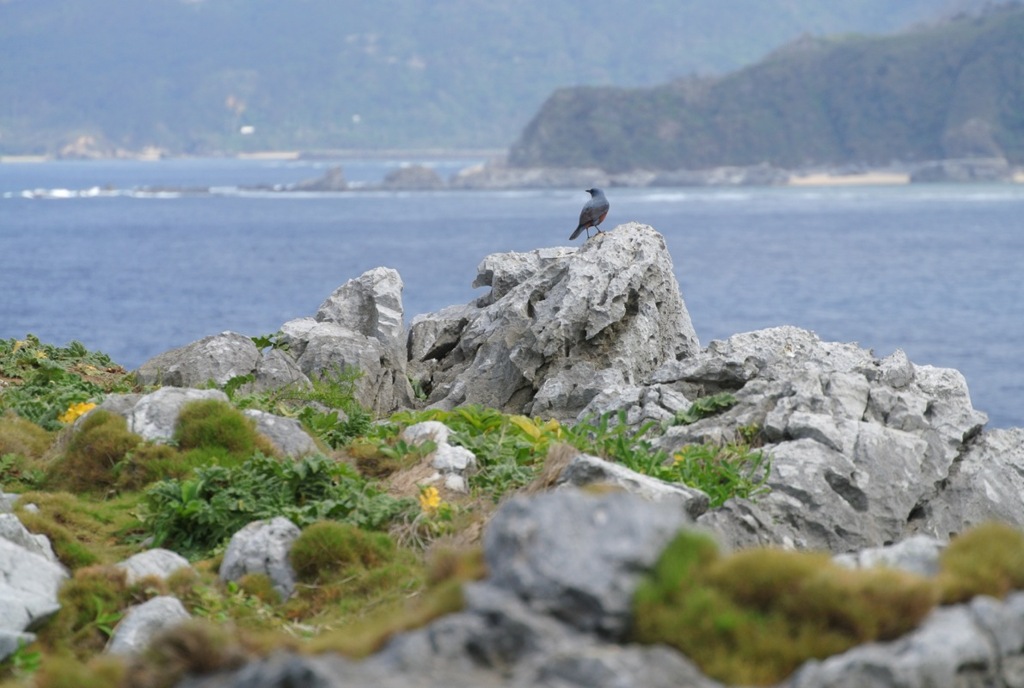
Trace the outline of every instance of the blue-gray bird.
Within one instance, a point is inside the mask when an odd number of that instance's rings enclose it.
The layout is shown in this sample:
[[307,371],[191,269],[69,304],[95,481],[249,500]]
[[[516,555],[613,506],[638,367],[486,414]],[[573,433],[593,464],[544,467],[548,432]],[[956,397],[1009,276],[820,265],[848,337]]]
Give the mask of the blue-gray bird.
[[602,231],[599,227],[600,223],[604,221],[609,211],[610,205],[603,191],[597,188],[593,188],[585,190],[592,196],[584,206],[581,212],[578,226],[570,237],[570,241],[576,239],[581,232],[585,229],[587,230],[587,238],[590,239],[589,228],[594,226],[600,234]]

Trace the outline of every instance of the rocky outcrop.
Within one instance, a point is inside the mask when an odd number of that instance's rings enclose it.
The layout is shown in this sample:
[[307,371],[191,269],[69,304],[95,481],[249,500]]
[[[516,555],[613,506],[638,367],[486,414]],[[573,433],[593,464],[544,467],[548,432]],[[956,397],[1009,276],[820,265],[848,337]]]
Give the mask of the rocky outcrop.
[[406,374],[405,338],[401,295],[403,284],[398,272],[387,268],[376,268],[340,286],[320,307],[315,316],[295,319],[282,325],[279,339],[264,354],[249,337],[230,332],[212,336],[162,354],[144,363],[136,372],[140,384],[182,387],[201,387],[212,383],[222,386],[232,380],[251,376],[252,381],[242,387],[242,391],[262,391],[289,386],[309,387],[312,379],[348,374],[351,369],[359,372],[354,382],[356,400],[381,416],[408,405],[413,395]]
[[649,226],[632,222],[594,237],[578,250],[564,248],[488,256],[480,265],[474,285],[492,287],[474,306],[450,309],[415,319],[409,332],[410,372],[429,392],[427,403],[444,408],[476,403],[510,412],[574,418],[602,388],[612,383],[638,383],[665,362],[695,354],[699,344],[680,294],[663,238]]
[[436,190],[445,188],[446,184],[444,179],[432,168],[421,165],[409,165],[397,168],[388,173],[381,184],[381,188],[389,190]]
[[178,387],[202,387],[212,382],[218,385],[223,385],[233,378],[250,374],[255,370],[259,352],[251,338],[232,332],[223,332],[161,354],[143,363],[135,373],[140,385],[147,386],[159,385]]
[[971,158],[939,160],[922,165],[911,173],[910,178],[911,183],[978,183],[1009,182],[1013,180],[1014,170],[1005,158],[999,157]]
[[[656,443],[671,454],[690,442],[727,442],[738,437],[742,428],[758,428],[772,465],[766,481],[771,491],[752,502],[738,498],[698,518],[733,547],[772,544],[842,553],[892,543],[919,532],[945,540],[990,513],[1024,526],[1024,509],[983,489],[984,482],[961,474],[973,450],[980,461],[990,458],[978,436],[987,418],[972,407],[964,378],[956,371],[912,364],[900,350],[882,360],[856,345],[823,342],[812,333],[790,326],[732,336],[688,358],[667,363],[652,374],[647,385],[620,386],[605,393],[600,411],[623,410],[629,419],[670,418],[673,414],[661,401],[667,398],[674,408],[680,396],[688,400],[723,391],[733,394],[738,403],[726,411],[687,425],[672,426]],[[965,498],[974,501],[973,509],[956,510]],[[1020,479],[1007,470],[1004,480],[1008,485]],[[1009,448],[1017,446],[1014,439],[997,435]],[[970,490],[970,497],[956,496],[956,489]],[[1007,461],[1019,460],[1008,450]]]
[[347,190],[349,186],[341,166],[331,166],[321,177],[300,182],[292,186],[287,190],[303,192],[330,192],[343,191]]

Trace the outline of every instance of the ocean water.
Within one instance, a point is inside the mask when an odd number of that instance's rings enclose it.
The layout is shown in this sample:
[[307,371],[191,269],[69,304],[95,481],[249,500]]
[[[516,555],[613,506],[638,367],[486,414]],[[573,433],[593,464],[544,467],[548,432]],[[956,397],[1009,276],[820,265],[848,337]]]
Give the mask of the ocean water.
[[[157,162],[118,161],[0,164],[0,338],[22,337],[28,332],[56,345],[78,340],[131,368],[166,350],[227,329],[251,335],[273,333],[287,320],[312,314],[335,288],[373,266],[392,266],[403,276],[406,318],[471,300],[483,292],[471,288],[478,264],[487,254],[566,245],[587,194],[582,190],[390,192],[362,190],[331,194],[280,194],[239,190],[240,186],[285,184],[321,175],[331,163],[300,161],[177,160]],[[1024,426],[1024,185],[944,186],[705,189],[607,189],[612,207],[605,228],[634,220],[651,225],[666,237],[684,298],[702,344],[740,332],[786,324],[813,330],[824,340],[856,342],[882,357],[901,347],[914,363],[956,368],[966,376],[975,407],[990,414],[990,427]],[[375,182],[404,160],[341,160],[350,181]],[[140,187],[216,187],[211,195],[137,193]],[[475,160],[426,161],[446,176]]]

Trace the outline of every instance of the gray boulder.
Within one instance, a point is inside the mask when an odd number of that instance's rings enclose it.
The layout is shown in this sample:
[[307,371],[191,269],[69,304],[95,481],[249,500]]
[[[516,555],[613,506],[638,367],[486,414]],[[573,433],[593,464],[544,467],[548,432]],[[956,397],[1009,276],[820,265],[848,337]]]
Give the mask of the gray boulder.
[[277,517],[268,521],[256,521],[247,525],[232,536],[219,569],[219,578],[223,581],[235,581],[248,574],[266,574],[270,579],[274,588],[283,599],[289,598],[295,590],[295,574],[289,559],[290,547],[300,533],[300,529],[287,518]]
[[358,369],[360,376],[355,382],[356,398],[359,403],[381,416],[408,405],[413,395],[406,374],[406,354],[401,295],[403,284],[397,272],[387,268],[375,268],[339,287],[319,308],[314,318],[301,318],[287,322],[281,328],[283,338],[300,371],[311,380]]
[[134,555],[114,566],[126,571],[126,582],[131,585],[148,577],[164,580],[179,569],[192,567],[187,559],[172,551],[160,548],[154,548]]
[[8,541],[28,551],[41,556],[55,563],[59,563],[53,551],[49,538],[45,535],[31,533],[13,513],[0,512],[0,538]]
[[284,417],[273,414],[256,409],[246,409],[243,414],[254,421],[257,431],[268,439],[282,455],[290,457],[297,457],[319,452],[316,444],[297,419]]
[[31,642],[35,637],[31,633],[57,612],[60,607],[57,597],[61,585],[69,576],[64,567],[47,557],[0,537],[0,661],[16,651],[20,644]]
[[129,655],[139,653],[146,649],[153,637],[159,633],[191,618],[191,616],[177,598],[172,596],[159,596],[129,608],[115,628],[106,648],[107,653],[118,655]]
[[159,385],[181,387],[203,387],[211,381],[221,386],[233,378],[255,373],[260,352],[250,338],[234,332],[223,332],[161,354],[143,363],[136,372],[138,383],[144,386]]
[[273,348],[261,354],[256,366],[254,382],[241,388],[242,392],[248,393],[269,391],[289,387],[301,390],[308,389],[312,386],[309,378],[304,374],[293,357],[283,350],[277,348]]
[[[422,318],[410,337],[409,352],[430,352],[431,366],[411,369],[430,391],[428,402],[443,409],[473,402],[509,412],[572,418],[602,389],[601,371],[614,370],[613,376],[629,383],[639,382],[664,363],[695,354],[699,345],[678,287],[663,237],[648,226],[630,223],[599,235],[575,251],[560,250],[489,256],[481,265],[476,285],[492,287],[491,292],[478,301],[478,308],[459,312],[460,327],[452,327],[452,313],[444,313],[440,327],[427,328]],[[447,339],[443,346],[420,338],[442,331]],[[582,366],[586,374],[573,370]]]
[[643,571],[651,567],[673,536],[692,520],[678,502],[651,502],[625,491],[593,496],[575,489],[529,498],[515,497],[506,502],[490,522],[484,537],[485,556],[491,576],[489,584],[514,593],[532,609],[552,616],[580,630],[618,639],[623,636],[628,626],[633,593]]

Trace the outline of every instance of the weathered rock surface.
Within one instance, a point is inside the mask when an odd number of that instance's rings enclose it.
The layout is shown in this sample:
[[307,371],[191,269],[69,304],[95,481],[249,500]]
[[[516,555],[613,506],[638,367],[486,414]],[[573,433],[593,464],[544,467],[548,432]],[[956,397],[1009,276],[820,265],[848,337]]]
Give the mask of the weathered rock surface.
[[410,404],[413,394],[406,375],[406,338],[403,325],[402,280],[396,271],[386,268],[376,268],[342,285],[321,305],[315,317],[299,318],[283,324],[278,345],[263,354],[249,337],[228,332],[206,338],[160,355],[143,364],[137,372],[141,383],[180,387],[203,386],[211,381],[222,386],[233,378],[252,375],[255,380],[243,387],[243,391],[263,391],[288,386],[310,387],[310,380],[342,374],[350,368],[357,368],[361,374],[355,383],[357,401],[381,416]]
[[234,332],[223,332],[161,354],[142,364],[136,372],[140,384],[145,386],[160,385],[179,387],[203,387],[211,381],[222,386],[232,378],[254,373],[260,352],[250,338]]
[[148,577],[164,580],[179,569],[192,567],[187,559],[172,551],[160,548],[154,548],[134,555],[115,565],[126,572],[126,582],[131,585]]
[[246,409],[244,414],[253,420],[258,432],[269,439],[274,446],[283,456],[296,457],[319,452],[317,445],[297,419],[284,417],[255,409]]
[[577,250],[560,249],[489,256],[480,266],[476,285],[493,287],[474,308],[442,312],[435,326],[427,326],[428,317],[418,319],[412,330],[408,350],[421,355],[410,362],[410,372],[430,389],[428,403],[445,408],[475,403],[511,412],[574,418],[604,386],[605,377],[637,383],[665,362],[695,354],[699,345],[678,288],[663,238],[650,227],[633,222],[596,236]]
[[60,609],[57,597],[60,586],[68,576],[64,567],[47,557],[4,538],[0,538],[0,659],[5,658],[17,650],[20,644],[31,642],[34,638],[33,632]]
[[[514,593],[532,609],[552,616],[581,630],[617,639],[624,635],[629,622],[632,596],[642,571],[649,569],[671,539],[691,519],[677,503],[648,501],[626,492],[611,492],[597,497],[576,490],[562,492],[508,500],[493,518],[484,537],[484,547],[491,585]],[[596,561],[602,561],[600,568],[591,565]]]
[[287,518],[277,517],[268,521],[256,521],[247,525],[231,537],[219,570],[219,576],[222,581],[235,581],[248,574],[264,574],[268,576],[274,588],[283,599],[290,597],[295,588],[295,573],[290,563],[289,554],[291,546],[300,533],[299,528]]
[[176,597],[168,596],[159,596],[150,599],[143,603],[129,608],[115,628],[106,649],[107,653],[123,655],[134,654],[145,650],[155,635],[191,618],[191,616]]
[[[700,522],[715,530],[731,546],[775,544],[842,553],[892,543],[919,532],[945,540],[971,523],[947,508],[942,522],[929,505],[949,489],[950,481],[975,444],[986,417],[972,408],[963,377],[957,371],[914,365],[899,351],[882,360],[855,345],[822,342],[812,333],[790,326],[737,335],[712,344],[699,354],[666,364],[650,376],[650,387],[626,386],[622,394],[629,417],[657,417],[655,410],[668,389],[688,399],[723,391],[731,392],[739,402],[726,412],[687,425],[672,427],[657,443],[671,453],[690,442],[735,440],[741,427],[760,427],[772,462],[768,481],[771,491],[752,504],[738,499],[700,517]],[[990,499],[976,490],[970,498],[980,500],[973,513],[985,513]],[[1013,522],[1024,525],[1024,509],[1017,509]]]

